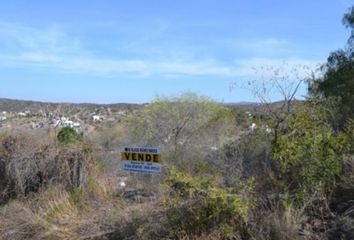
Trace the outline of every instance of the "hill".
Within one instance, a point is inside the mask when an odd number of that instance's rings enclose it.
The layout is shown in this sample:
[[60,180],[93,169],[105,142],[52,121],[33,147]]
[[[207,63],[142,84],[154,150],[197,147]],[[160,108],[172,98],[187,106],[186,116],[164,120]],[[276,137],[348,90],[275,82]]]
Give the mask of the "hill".
[[113,104],[105,104],[83,103],[57,103],[45,102],[25,100],[18,100],[14,99],[0,98],[0,110],[8,112],[17,112],[26,111],[37,112],[41,110],[44,111],[54,111],[59,108],[64,107],[72,109],[84,109],[92,111],[96,111],[101,108],[109,109],[114,112],[119,111],[124,111],[138,109],[144,104],[115,103]]

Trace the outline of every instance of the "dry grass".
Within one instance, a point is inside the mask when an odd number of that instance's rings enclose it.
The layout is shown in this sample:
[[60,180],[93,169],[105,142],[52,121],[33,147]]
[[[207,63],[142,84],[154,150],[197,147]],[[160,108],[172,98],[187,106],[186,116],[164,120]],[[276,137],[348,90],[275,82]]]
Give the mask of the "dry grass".
[[131,236],[133,239],[144,238],[146,231],[150,227],[146,223],[151,224],[152,220],[154,206],[159,210],[159,205],[155,205],[158,202],[133,203],[113,195],[106,193],[107,188],[103,188],[103,182],[99,182],[92,183],[92,186],[86,192],[78,189],[70,193],[61,185],[51,186],[38,192],[23,200],[14,200],[9,202],[0,209],[0,239],[7,240],[36,239],[114,239]]
[[33,199],[21,202],[17,200],[11,202],[4,207],[1,211],[0,231],[3,238],[12,240],[23,239],[77,239],[81,236],[94,234],[100,231],[100,223],[96,217],[94,212],[89,203],[85,205],[77,200],[85,201],[83,195],[80,200],[74,193],[70,194],[61,187],[55,187],[39,194]]
[[78,239],[77,230],[87,224],[87,220],[79,218],[78,209],[70,200],[70,195],[66,192],[59,189],[47,191],[39,197],[43,199],[34,199],[30,201],[21,202],[16,200],[6,205],[1,211],[1,218],[0,231],[4,239],[74,239]]

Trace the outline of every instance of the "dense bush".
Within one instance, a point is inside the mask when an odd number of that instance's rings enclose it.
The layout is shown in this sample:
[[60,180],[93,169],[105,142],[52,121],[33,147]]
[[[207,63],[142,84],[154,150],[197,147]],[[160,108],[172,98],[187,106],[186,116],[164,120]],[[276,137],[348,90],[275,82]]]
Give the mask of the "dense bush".
[[203,233],[217,231],[226,238],[230,238],[239,237],[245,234],[244,230],[244,226],[247,221],[249,212],[252,208],[254,204],[251,194],[253,187],[253,182],[249,181],[243,184],[240,183],[238,188],[223,188],[217,185],[213,179],[205,179],[191,176],[187,174],[180,172],[173,168],[169,168],[168,175],[166,182],[170,196],[165,202],[166,212],[173,238],[179,238],[186,234],[199,235]]
[[62,144],[66,144],[78,142],[82,140],[82,135],[75,131],[73,128],[69,127],[64,127],[58,132],[57,136],[58,142]]
[[335,135],[330,125],[325,122],[320,111],[316,110],[312,107],[304,111],[296,113],[288,119],[286,132],[279,136],[278,140],[275,144],[273,152],[274,156],[278,163],[281,174],[281,181],[289,193],[296,193],[299,199],[303,200],[317,191],[323,191],[327,192],[331,190],[342,171],[342,157],[344,152],[348,151],[348,143],[344,135]]

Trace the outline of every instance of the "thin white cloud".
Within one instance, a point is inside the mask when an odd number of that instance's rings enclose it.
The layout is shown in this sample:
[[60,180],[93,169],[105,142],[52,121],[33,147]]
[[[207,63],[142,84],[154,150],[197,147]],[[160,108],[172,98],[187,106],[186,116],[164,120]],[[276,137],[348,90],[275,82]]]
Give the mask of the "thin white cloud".
[[[119,56],[107,56],[95,54],[94,50],[84,48],[82,42],[77,38],[66,33],[60,27],[44,28],[34,28],[12,23],[8,23],[0,22],[0,43],[3,47],[0,50],[0,65],[10,67],[19,67],[28,68],[37,67],[69,72],[105,75],[113,75],[126,74],[139,77],[157,75],[161,75],[165,77],[172,76],[210,76],[224,78],[232,78],[252,76],[256,73],[252,70],[256,67],[268,65],[279,65],[283,59],[290,64],[299,64],[313,66],[318,62],[305,59],[297,58],[285,58],[279,59],[270,57],[266,58],[245,58],[239,59],[234,62],[225,63],[214,58],[196,58],[192,52],[186,55],[180,54],[165,56],[161,53],[160,55],[148,57],[140,57],[131,58]],[[290,45],[287,41],[274,38],[266,38],[262,40],[248,41],[238,41],[239,47],[244,48],[261,55],[266,51],[274,51],[285,48]]]
[[179,75],[202,76],[210,75],[214,76],[225,77],[236,76],[238,72],[234,68],[220,64],[215,61],[200,59],[161,59],[157,58],[143,59],[116,58],[108,57],[96,56],[92,51],[82,48],[80,43],[77,39],[70,37],[58,28],[48,29],[39,29],[4,23],[0,23],[0,35],[3,39],[1,42],[9,52],[1,56],[0,61],[8,66],[35,67],[43,67],[55,69],[63,71],[69,71],[83,73],[112,74],[135,74],[139,76],[159,74],[164,75]]
[[51,53],[67,53],[80,50],[79,40],[73,37],[70,37],[57,26],[48,28],[34,28],[12,23],[0,22],[0,35],[1,37],[0,42],[3,46],[15,51],[21,52],[22,51],[29,51]]
[[233,48],[239,51],[247,52],[250,55],[255,55],[264,57],[267,56],[267,57],[283,55],[288,55],[294,48],[293,44],[288,41],[289,40],[272,37],[265,37],[267,38],[255,39],[234,39],[232,42]]
[[121,60],[104,58],[72,56],[67,57],[35,52],[30,52],[26,53],[22,53],[16,56],[4,56],[0,57],[0,63],[7,63],[6,66],[35,67],[42,67],[54,69],[62,71],[67,71],[79,73],[90,73],[107,75],[122,74],[133,74],[139,76],[148,76],[156,74],[166,76],[184,75],[195,76],[208,76],[231,77],[239,76],[238,69],[203,60],[180,60],[176,59],[168,60],[150,60],[128,59],[123,59]]

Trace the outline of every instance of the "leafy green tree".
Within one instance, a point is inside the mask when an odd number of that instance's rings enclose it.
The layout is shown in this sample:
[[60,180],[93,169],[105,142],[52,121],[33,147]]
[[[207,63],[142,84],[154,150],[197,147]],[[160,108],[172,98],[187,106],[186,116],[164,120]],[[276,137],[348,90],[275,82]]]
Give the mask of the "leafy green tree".
[[75,131],[73,128],[69,127],[64,127],[59,131],[57,135],[57,140],[58,138],[59,143],[64,144],[74,143],[78,142],[82,140],[82,135]]
[[354,118],[354,109],[353,105],[354,101],[354,7],[352,7],[348,13],[344,17],[343,22],[347,28],[351,28],[351,35],[345,48],[332,52],[327,59],[327,63],[322,66],[322,69],[324,73],[323,78],[315,80],[310,82],[310,91],[316,94],[323,99],[327,99],[336,98],[339,102],[338,106],[339,110],[334,126],[338,126],[339,129],[343,129],[347,118]]

